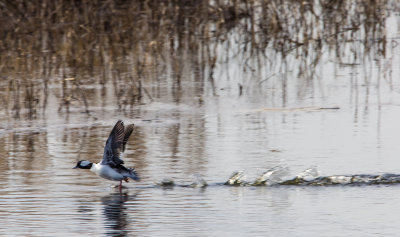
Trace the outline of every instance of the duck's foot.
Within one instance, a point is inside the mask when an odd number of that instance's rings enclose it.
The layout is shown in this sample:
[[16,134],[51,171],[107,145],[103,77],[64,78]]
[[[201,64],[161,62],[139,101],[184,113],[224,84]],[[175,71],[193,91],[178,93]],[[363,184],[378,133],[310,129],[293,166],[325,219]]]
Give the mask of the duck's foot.
[[113,188],[123,188],[124,186],[122,184],[122,179],[119,184],[110,186]]
[[[115,185],[112,185],[111,188],[120,188],[120,186],[119,184]],[[121,186],[123,188],[125,188],[125,186]]]
[[122,181],[124,180],[126,182],[130,182],[126,179],[128,178],[124,178],[123,180],[122,179],[118,185],[113,185],[112,188],[118,188],[121,192],[122,188],[124,188],[123,184],[122,186]]

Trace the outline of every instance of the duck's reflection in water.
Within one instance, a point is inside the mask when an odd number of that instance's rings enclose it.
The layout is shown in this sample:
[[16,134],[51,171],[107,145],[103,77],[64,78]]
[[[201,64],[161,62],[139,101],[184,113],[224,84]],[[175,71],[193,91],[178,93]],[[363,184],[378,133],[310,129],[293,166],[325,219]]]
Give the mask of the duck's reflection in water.
[[130,195],[126,192],[115,192],[101,198],[103,206],[103,210],[105,219],[105,227],[107,230],[107,235],[118,236],[128,236],[127,225],[130,223],[131,225],[132,219],[126,218],[128,217],[127,212],[127,208],[124,204],[128,201],[135,200],[136,194]]

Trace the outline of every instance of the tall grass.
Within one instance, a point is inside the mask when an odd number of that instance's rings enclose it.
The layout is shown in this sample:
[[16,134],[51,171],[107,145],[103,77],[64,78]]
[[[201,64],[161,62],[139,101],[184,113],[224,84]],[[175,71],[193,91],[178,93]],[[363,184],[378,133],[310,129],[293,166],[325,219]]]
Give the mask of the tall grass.
[[[107,1],[103,0],[83,1],[68,1],[54,0],[26,1],[19,0],[0,2],[0,60],[1,94],[4,110],[12,112],[15,117],[19,117],[21,108],[27,110],[28,118],[34,118],[37,112],[46,108],[49,86],[59,85],[62,92],[59,97],[59,111],[68,111],[72,101],[79,101],[79,105],[89,114],[90,103],[81,86],[90,85],[106,86],[112,82],[116,96],[124,98],[118,101],[120,109],[139,102],[145,97],[152,99],[152,93],[143,85],[173,78],[171,86],[177,90],[182,90],[185,70],[195,72],[194,80],[201,84],[208,83],[214,86],[215,77],[213,73],[218,63],[226,57],[226,51],[230,51],[245,61],[249,61],[248,66],[254,70],[262,68],[266,61],[275,61],[278,57],[283,63],[289,54],[300,61],[300,73],[312,78],[313,70],[318,63],[325,47],[334,52],[339,62],[349,47],[355,61],[371,52],[377,57],[385,57],[387,44],[385,22],[387,15],[399,9],[397,1],[379,0],[338,1],[326,0],[315,1],[283,0],[237,0],[231,1],[187,0]],[[244,85],[240,85],[241,94]]]

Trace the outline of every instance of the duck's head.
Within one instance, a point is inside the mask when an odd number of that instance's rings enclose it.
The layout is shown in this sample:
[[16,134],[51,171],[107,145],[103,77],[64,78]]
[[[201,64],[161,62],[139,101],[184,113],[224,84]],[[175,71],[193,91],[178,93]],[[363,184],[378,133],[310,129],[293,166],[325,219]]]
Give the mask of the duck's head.
[[73,169],[79,168],[84,169],[90,169],[92,167],[92,163],[86,160],[80,160],[82,161],[78,161],[76,165]]

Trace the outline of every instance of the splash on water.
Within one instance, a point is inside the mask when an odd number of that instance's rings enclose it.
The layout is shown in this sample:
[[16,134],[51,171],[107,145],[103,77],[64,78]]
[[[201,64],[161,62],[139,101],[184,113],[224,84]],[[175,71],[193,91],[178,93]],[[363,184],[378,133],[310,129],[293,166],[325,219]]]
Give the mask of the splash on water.
[[168,178],[164,178],[163,180],[155,182],[156,187],[157,186],[166,187],[171,187],[175,186],[175,182],[172,179]]
[[[223,183],[218,183],[214,185],[241,186],[278,186],[280,185],[285,186],[289,185],[294,186],[321,186],[344,185],[381,185],[396,184],[400,183],[400,174],[392,174],[370,175],[366,174],[356,175],[341,175],[321,176],[319,171],[316,167],[312,167],[305,170],[296,175],[295,177],[287,179],[289,172],[289,168],[277,166],[261,173],[261,175],[257,176],[254,181],[247,181],[245,171],[236,171]],[[192,179],[178,184],[173,179],[167,178],[155,183],[158,186],[166,188],[173,187],[181,187],[204,188],[210,185],[199,175],[192,175]]]
[[254,182],[251,183],[252,186],[258,186],[269,185],[267,186],[275,185],[280,183],[284,177],[288,176],[289,172],[289,169],[286,167],[277,166],[264,172],[255,179]]
[[207,182],[199,175],[193,175],[192,177],[193,179],[189,185],[188,185],[189,187],[198,188],[204,188],[208,186]]
[[247,184],[247,182],[245,180],[244,172],[242,171],[235,171],[224,184],[226,185],[237,186],[242,186]]
[[164,187],[165,188],[178,186],[179,187],[185,187],[200,188],[204,188],[208,186],[207,182],[200,176],[198,175],[192,175],[192,176],[190,181],[186,181],[180,184],[176,184],[174,180],[170,178],[164,178],[163,180],[156,182],[155,183],[156,186]]
[[272,168],[264,172],[260,175],[253,181],[252,182],[248,181],[246,181],[246,176],[244,172],[242,171],[235,171],[228,179],[224,184],[225,185],[236,186],[262,186],[269,185],[267,186],[278,184],[281,182],[283,177],[287,176],[288,172],[288,168],[278,166],[273,168]]
[[396,184],[400,183],[400,174],[386,174],[376,175],[363,174],[359,175],[342,175],[322,176],[318,176],[314,178],[297,176],[295,178],[284,181],[278,184],[283,185],[287,185],[310,186],[320,186],[343,185],[381,185]]
[[318,171],[317,167],[313,166],[314,167],[311,167],[298,174],[296,177],[298,179],[306,180],[307,181],[312,180],[320,176],[320,172]]
[[396,184],[400,183],[400,174],[392,174],[370,175],[366,174],[348,175],[341,175],[321,176],[319,170],[315,167],[311,167],[299,173],[293,178],[287,179],[283,179],[289,173],[288,168],[276,167],[264,172],[259,176],[253,182],[249,182],[244,179],[245,175],[243,171],[234,172],[224,184],[234,186],[264,186],[283,185],[306,186],[320,186],[343,185],[381,185]]

